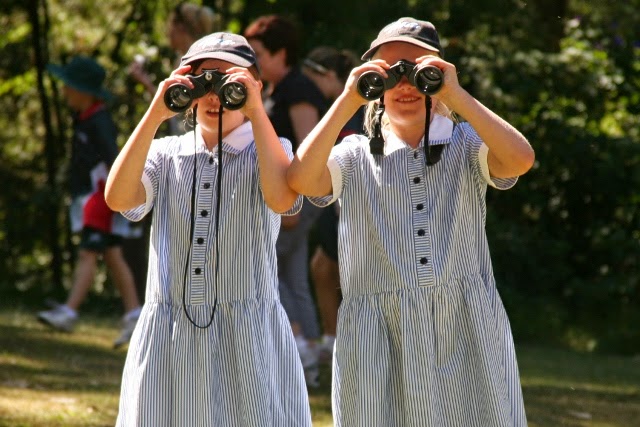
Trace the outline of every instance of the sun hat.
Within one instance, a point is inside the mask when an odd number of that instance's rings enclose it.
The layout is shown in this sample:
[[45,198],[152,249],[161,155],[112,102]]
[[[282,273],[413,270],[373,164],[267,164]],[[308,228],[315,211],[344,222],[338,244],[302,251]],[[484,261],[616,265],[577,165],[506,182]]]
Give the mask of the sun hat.
[[370,47],[360,59],[365,60],[370,59],[379,47],[383,44],[395,41],[407,42],[427,49],[439,52],[441,57],[443,57],[442,50],[438,34],[434,25],[427,21],[423,21],[408,17],[404,17],[384,27],[379,33],[376,39],[371,43]]
[[48,64],[47,69],[52,75],[63,81],[66,85],[79,91],[93,95],[101,99],[106,100],[111,98],[111,93],[103,87],[103,85],[106,75],[105,69],[94,59],[83,55],[79,55],[73,57],[68,63],[63,65],[53,64]]
[[254,50],[243,36],[231,33],[221,32],[216,32],[201,38],[192,44],[186,54],[182,57],[180,65],[184,66],[201,59],[217,59],[229,62],[236,65],[247,68],[253,66],[257,66],[256,56]]

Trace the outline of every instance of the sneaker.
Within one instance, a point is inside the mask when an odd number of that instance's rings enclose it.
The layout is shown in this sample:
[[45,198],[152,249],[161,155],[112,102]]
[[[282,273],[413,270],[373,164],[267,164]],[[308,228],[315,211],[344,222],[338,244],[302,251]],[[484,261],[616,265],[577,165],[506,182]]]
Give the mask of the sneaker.
[[114,341],[113,346],[115,350],[126,344],[130,341],[132,335],[136,325],[139,317],[139,312],[134,315],[125,315],[122,320],[122,327],[121,332],[118,338]]
[[77,314],[74,314],[72,310],[63,305],[60,305],[50,310],[38,312],[37,317],[39,321],[58,330],[69,332],[73,331],[77,318]]
[[306,384],[308,388],[316,389],[320,387],[319,377],[320,375],[319,368],[318,364],[316,364],[305,368],[304,367],[304,372]]
[[319,360],[323,363],[331,363],[332,361],[335,342],[335,336],[327,335],[323,335],[321,341],[318,343],[317,348],[318,356]]
[[298,336],[296,339],[296,344],[301,361],[304,371],[306,383],[308,387],[313,388],[319,387],[319,377],[318,356],[314,347],[310,346],[306,339],[304,337]]

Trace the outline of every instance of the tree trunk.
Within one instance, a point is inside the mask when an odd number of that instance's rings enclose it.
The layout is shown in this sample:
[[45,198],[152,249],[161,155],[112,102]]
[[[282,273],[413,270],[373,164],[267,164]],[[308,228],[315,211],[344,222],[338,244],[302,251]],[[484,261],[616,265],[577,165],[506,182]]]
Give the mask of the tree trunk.
[[[52,197],[48,199],[50,214],[45,216],[48,223],[47,243],[52,256],[51,267],[52,281],[56,292],[64,292],[62,281],[62,253],[60,245],[60,232],[59,219],[60,205],[57,188],[58,154],[58,143],[51,121],[51,109],[44,85],[44,73],[48,58],[46,44],[48,29],[48,25],[42,26],[40,18],[40,12],[41,6],[47,14],[46,0],[30,0],[28,8],[29,18],[32,29],[32,44],[37,75],[37,84],[42,113],[43,124],[45,131],[44,151],[46,162],[46,168],[47,180]],[[46,15],[45,22],[49,22]]]

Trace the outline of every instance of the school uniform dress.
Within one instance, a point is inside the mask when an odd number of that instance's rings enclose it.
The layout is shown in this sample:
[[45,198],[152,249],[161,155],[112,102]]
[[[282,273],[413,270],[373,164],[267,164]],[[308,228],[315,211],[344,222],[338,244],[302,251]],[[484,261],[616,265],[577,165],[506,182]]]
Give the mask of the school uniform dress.
[[[279,301],[275,245],[281,217],[266,206],[260,186],[256,151],[251,124],[247,122],[236,129],[223,140],[222,181],[219,234],[216,225],[218,151],[207,151],[199,131],[155,140],[148,155],[142,180],[147,194],[145,204],[124,214],[132,220],[140,220],[153,208],[146,301],[131,341],[124,369],[117,426],[312,426],[303,371],[286,314]],[[191,215],[191,201],[194,161],[197,167],[195,214]],[[291,145],[286,139],[280,141],[291,159]],[[297,213],[301,204],[300,197],[288,214]],[[217,303],[211,326],[202,328],[210,321],[216,297]],[[191,217],[194,222],[193,244],[190,245]],[[200,327],[194,326],[187,317],[187,313]],[[219,266],[215,257],[219,247]]]
[[340,307],[334,362],[332,397],[335,425],[347,427],[469,427],[526,426],[526,420],[513,340],[508,319],[496,288],[485,231],[485,198],[487,185],[506,190],[517,180],[490,178],[487,162],[488,149],[468,123],[453,124],[448,118],[436,115],[431,125],[430,140],[431,145],[446,144],[440,162],[426,167],[422,141],[419,148],[413,149],[392,134],[386,134],[385,156],[371,156],[368,139],[361,135],[351,136],[333,148],[328,164],[333,184],[333,195],[323,198],[310,198],[315,204],[325,205],[339,199],[341,206],[339,229],[339,259],[343,300]]
[[[309,255],[308,251],[310,231],[322,211],[306,201],[302,207],[297,224],[291,228],[281,229],[276,246],[278,259],[281,301],[291,321],[299,324],[306,339],[320,338],[320,329],[316,313],[316,309],[309,281]],[[328,107],[329,103],[314,82],[303,73],[299,67],[293,67],[274,88],[273,93],[264,101],[265,109],[277,134],[291,141],[294,153],[301,141],[297,141],[290,112],[291,107],[304,103],[313,106],[321,119]]]

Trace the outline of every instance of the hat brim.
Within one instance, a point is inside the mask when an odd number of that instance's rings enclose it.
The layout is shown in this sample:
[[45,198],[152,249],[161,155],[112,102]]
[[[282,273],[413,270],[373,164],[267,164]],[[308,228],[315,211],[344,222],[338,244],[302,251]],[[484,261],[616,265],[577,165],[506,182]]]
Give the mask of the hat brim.
[[372,45],[369,50],[364,53],[361,58],[363,60],[369,60],[374,54],[381,45],[386,44],[392,42],[404,42],[408,43],[433,51],[440,53],[440,49],[434,46],[420,41],[408,36],[397,36],[395,37],[385,38],[382,42]]
[[227,52],[202,52],[204,53],[197,54],[181,62],[180,66],[188,65],[198,60],[207,59],[216,59],[225,61],[238,66],[248,68],[256,64],[255,63],[246,59],[241,56],[237,55]]
[[63,66],[56,64],[47,64],[46,69],[53,75],[59,79],[64,82],[64,84],[76,90],[86,93],[90,94],[96,97],[104,100],[108,100],[112,98],[112,94],[108,90],[101,88],[89,87],[75,81],[67,75],[65,71]]

